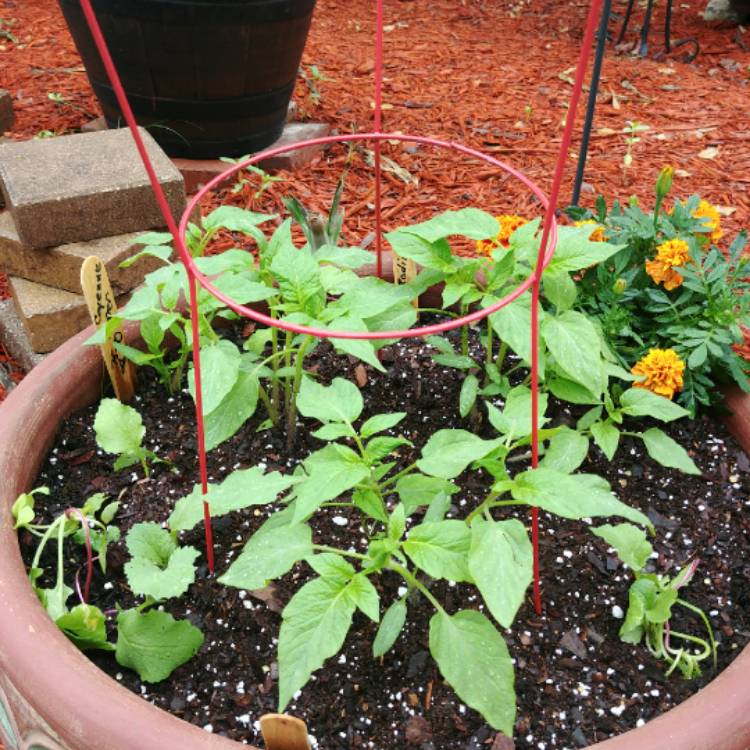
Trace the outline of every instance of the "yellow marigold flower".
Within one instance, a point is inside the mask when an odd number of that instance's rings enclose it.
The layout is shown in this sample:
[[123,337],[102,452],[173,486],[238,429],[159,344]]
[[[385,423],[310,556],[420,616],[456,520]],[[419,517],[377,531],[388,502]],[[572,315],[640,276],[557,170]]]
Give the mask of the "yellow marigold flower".
[[683,390],[683,376],[685,364],[673,349],[650,349],[647,355],[638,361],[630,371],[634,374],[642,378],[634,383],[635,387],[645,388],[659,395],[672,399],[676,391]]
[[669,266],[676,267],[683,266],[689,259],[689,247],[687,242],[681,239],[670,239],[657,246],[657,260]]
[[705,200],[701,199],[698,208],[691,214],[695,218],[702,218],[707,220],[703,222],[706,227],[711,230],[710,237],[711,242],[716,243],[722,238],[723,232],[721,225],[720,215],[715,206]]
[[509,245],[509,240],[512,234],[519,228],[528,222],[528,220],[518,215],[501,215],[495,217],[500,225],[500,230],[498,234],[494,239],[488,240],[478,240],[476,244],[478,254],[483,254],[490,255],[493,250],[500,246],[507,248]]
[[589,237],[589,241],[600,242],[604,242],[605,238],[604,234],[605,228],[593,219],[586,219],[588,220],[577,221],[574,223],[576,227],[585,226],[590,226],[595,227]]

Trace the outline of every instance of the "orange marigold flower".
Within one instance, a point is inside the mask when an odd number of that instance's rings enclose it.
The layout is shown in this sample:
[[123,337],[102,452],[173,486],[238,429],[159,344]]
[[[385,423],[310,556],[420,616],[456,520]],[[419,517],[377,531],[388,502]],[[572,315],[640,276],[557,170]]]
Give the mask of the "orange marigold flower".
[[604,234],[605,228],[593,219],[582,220],[574,222],[575,227],[586,226],[590,226],[594,227],[589,237],[589,241],[600,242],[605,242],[605,236]]
[[517,215],[501,215],[495,217],[500,225],[500,230],[498,234],[494,239],[486,240],[478,240],[476,244],[478,254],[483,254],[490,255],[493,250],[500,246],[507,248],[509,244],[510,237],[516,230],[528,222],[524,217]]
[[674,238],[666,241],[657,246],[657,260],[669,266],[676,267],[683,266],[689,259],[689,247],[687,242],[681,239]]
[[635,375],[642,377],[634,383],[635,387],[645,388],[659,395],[672,399],[676,391],[683,390],[683,376],[685,364],[673,349],[650,349],[648,353],[635,364],[631,371]]
[[685,265],[689,258],[689,246],[683,239],[670,239],[657,246],[657,255],[655,259],[645,261],[645,268],[647,273],[656,284],[663,284],[666,290],[670,291],[680,286],[684,282],[684,277],[674,269]]
[[705,219],[704,224],[711,231],[709,236],[712,243],[716,243],[723,237],[723,231],[721,227],[721,222],[720,215],[715,206],[705,200],[701,199],[698,208],[691,214],[695,218],[701,218]]

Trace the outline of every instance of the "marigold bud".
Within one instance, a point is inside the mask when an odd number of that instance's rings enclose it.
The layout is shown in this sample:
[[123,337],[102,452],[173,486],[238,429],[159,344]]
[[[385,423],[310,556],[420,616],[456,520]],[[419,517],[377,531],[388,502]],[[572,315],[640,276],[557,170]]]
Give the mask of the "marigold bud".
[[657,179],[656,186],[656,194],[657,202],[660,203],[669,192],[672,186],[674,172],[674,168],[671,166],[666,166],[661,171]]
[[626,279],[622,278],[618,278],[613,285],[613,291],[618,295],[623,293],[627,289],[628,283]]

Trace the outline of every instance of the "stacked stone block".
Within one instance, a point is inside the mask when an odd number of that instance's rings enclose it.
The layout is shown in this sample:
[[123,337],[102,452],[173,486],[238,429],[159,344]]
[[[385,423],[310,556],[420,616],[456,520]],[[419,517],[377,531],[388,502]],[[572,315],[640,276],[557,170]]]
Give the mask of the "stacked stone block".
[[[80,266],[88,255],[98,255],[106,265],[113,288],[122,301],[159,262],[144,258],[129,268],[119,269],[119,264],[141,248],[134,240],[144,232],[165,226],[146,173],[128,130],[115,130],[0,145],[0,183],[7,210],[0,214],[0,270],[7,274],[14,304],[0,306],[0,335],[14,339],[5,346],[16,348],[19,320],[31,352],[42,353],[50,351],[89,324],[88,312],[80,290]],[[140,131],[175,219],[179,218],[185,207],[184,180],[177,169],[145,130]],[[29,352],[10,351],[19,360],[34,361]]]

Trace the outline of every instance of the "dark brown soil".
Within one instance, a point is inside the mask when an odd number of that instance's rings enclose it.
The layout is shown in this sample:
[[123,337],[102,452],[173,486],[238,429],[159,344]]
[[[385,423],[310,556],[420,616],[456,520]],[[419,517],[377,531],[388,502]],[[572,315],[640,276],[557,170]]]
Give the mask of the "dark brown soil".
[[[544,611],[539,618],[528,600],[506,638],[517,665],[518,716],[514,746],[538,750],[581,747],[632,728],[679,703],[715,676],[710,666],[699,679],[665,678],[663,668],[644,648],[622,644],[617,635],[621,622],[612,613],[626,608],[630,575],[584,525],[542,515],[541,547]],[[691,478],[653,463],[639,445],[627,439],[611,464],[593,447],[584,469],[604,475],[622,499],[648,513],[658,528],[656,571],[668,572],[699,556],[699,572],[683,596],[707,611],[719,643],[719,669],[724,668],[750,640],[750,461],[719,422],[703,417],[669,426],[666,430],[690,451],[704,476]],[[330,659],[287,711],[304,719],[321,750],[353,748],[448,750],[513,747],[493,740],[496,734],[445,685],[427,649],[429,608],[414,600],[408,625],[381,664],[370,656],[376,626],[358,613],[341,656]],[[177,617],[187,617],[206,634],[200,653],[164,683],[146,686],[108,654],[96,654],[93,660],[118,681],[154,704],[209,731],[262,746],[257,718],[276,709],[276,643],[282,606],[312,571],[303,563],[268,590],[267,602],[215,582],[201,566],[198,580],[183,599],[170,601],[165,607]],[[198,476],[192,400],[186,393],[167,400],[162,389],[143,371],[136,406],[143,413],[149,447],[175,463],[177,474],[158,464],[148,481],[139,470],[112,471],[112,458],[96,450],[92,428],[95,406],[65,421],[55,448],[36,481],[52,488],[51,514],[81,503],[92,492],[103,491],[124,501],[116,521],[124,532],[138,520],[165,520],[176,499],[189,492]],[[457,414],[459,374],[431,362],[428,347],[416,339],[385,351],[386,374],[367,368],[364,415],[403,409],[409,415],[399,428],[419,449],[437,428],[468,426]],[[270,470],[291,471],[302,457],[322,446],[303,425],[294,455],[286,455],[282,434],[255,431],[263,416],[257,415],[244,430],[209,456],[209,473],[216,482],[234,469],[262,462]],[[238,512],[215,521],[217,571],[222,573],[250,535],[275,507]],[[127,556],[120,544],[110,554],[109,584],[96,570],[91,600],[105,610],[134,603],[121,568]],[[358,517],[335,508],[315,521],[316,541],[359,549],[365,544]],[[480,606],[474,588],[439,582],[432,587],[449,611]],[[459,478],[462,489],[449,515],[463,518],[488,486],[476,473]],[[345,371],[335,371],[325,343],[311,360],[325,382],[336,374],[354,379],[355,364],[344,359]],[[384,607],[394,598],[400,581],[386,573],[378,584]],[[85,561],[80,548],[71,547],[67,553],[69,576]],[[202,549],[201,526],[184,539]],[[404,465],[412,459],[408,448],[400,453]],[[23,538],[25,554],[29,557],[31,539]],[[697,621],[682,623],[698,632]]]

